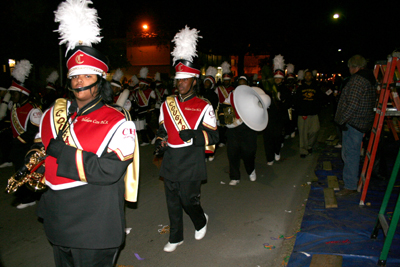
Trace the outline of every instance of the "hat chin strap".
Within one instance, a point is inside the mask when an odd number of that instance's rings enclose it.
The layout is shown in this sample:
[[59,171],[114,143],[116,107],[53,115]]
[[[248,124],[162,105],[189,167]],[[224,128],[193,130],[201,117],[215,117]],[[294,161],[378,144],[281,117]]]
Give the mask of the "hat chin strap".
[[68,90],[75,92],[79,92],[84,91],[90,89],[98,84],[102,78],[100,77],[98,77],[97,81],[92,84],[85,87],[73,89],[69,87],[68,86]]

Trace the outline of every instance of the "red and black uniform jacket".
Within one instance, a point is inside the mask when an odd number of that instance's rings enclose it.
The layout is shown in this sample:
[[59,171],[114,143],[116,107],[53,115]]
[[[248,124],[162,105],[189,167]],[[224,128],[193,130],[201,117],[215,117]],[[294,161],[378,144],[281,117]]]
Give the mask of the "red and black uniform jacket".
[[[124,177],[127,167],[132,161],[135,145],[136,132],[134,122],[126,120],[124,114],[112,107],[99,102],[90,105],[79,117],[74,111],[69,120],[69,127],[63,136],[64,145],[58,158],[48,155],[45,161],[45,171],[46,185],[50,188],[42,195],[38,209],[38,216],[43,218],[45,231],[50,242],[56,245],[75,248],[94,249],[102,249],[119,247],[125,240],[124,195],[125,191],[124,182]],[[40,123],[40,131],[36,139],[42,142],[47,151],[51,139],[56,138],[59,131],[65,124],[66,111],[72,103],[63,99],[58,99],[53,107],[45,112]]]
[[[157,135],[158,138],[164,138],[168,137],[168,148],[164,154],[164,158],[160,170],[160,176],[172,181],[190,181],[203,180],[207,179],[206,167],[204,158],[205,150],[205,146],[216,144],[219,139],[214,111],[212,107],[207,101],[192,94],[184,99],[179,96],[171,96],[161,105],[159,121],[160,125]],[[186,142],[181,139],[178,130],[191,129],[196,131],[196,138],[190,140]]]

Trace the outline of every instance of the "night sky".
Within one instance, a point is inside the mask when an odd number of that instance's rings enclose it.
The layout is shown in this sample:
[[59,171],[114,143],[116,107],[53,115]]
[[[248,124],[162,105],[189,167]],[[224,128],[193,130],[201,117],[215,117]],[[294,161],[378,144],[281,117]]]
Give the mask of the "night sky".
[[[93,0],[93,7],[97,9],[104,38],[98,48],[109,45],[108,41],[114,38],[125,38],[127,30],[140,25],[144,22],[148,23],[153,30],[170,39],[187,24],[191,28],[197,28],[203,38],[199,40],[198,50],[203,52],[224,55],[244,53],[283,55],[286,63],[295,64],[295,71],[306,68],[315,69],[321,72],[334,72],[346,70],[346,62],[352,55],[360,53],[370,60],[370,68],[377,59],[384,59],[393,51],[400,48],[399,19],[396,19],[396,14],[400,9],[400,1],[374,1],[372,5],[362,1],[242,1],[238,4],[228,1],[189,2],[181,1],[159,1]],[[0,54],[2,61],[9,58],[21,59],[28,58],[36,65],[40,64],[57,67],[59,57],[58,34],[53,32],[59,27],[54,21],[54,12],[60,2],[44,0],[22,0],[9,2],[1,11],[0,21],[2,37]],[[333,13],[339,13],[341,17],[337,20],[332,19]],[[339,47],[342,51],[338,52]]]

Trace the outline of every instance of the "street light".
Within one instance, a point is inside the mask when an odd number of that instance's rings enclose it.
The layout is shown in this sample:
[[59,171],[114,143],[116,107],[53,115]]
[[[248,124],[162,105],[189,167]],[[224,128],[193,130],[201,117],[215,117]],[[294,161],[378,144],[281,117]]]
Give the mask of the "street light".
[[147,24],[143,24],[142,28],[145,30],[148,30],[148,25]]
[[338,19],[339,18],[339,14],[337,13],[336,12],[333,16],[334,19]]

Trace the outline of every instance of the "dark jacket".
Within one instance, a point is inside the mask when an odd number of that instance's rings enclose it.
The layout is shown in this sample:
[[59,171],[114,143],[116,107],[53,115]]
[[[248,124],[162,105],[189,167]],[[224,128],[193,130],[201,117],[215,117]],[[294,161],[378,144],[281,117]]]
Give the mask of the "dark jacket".
[[299,86],[296,92],[294,102],[295,109],[298,115],[301,116],[317,115],[320,111],[324,100],[323,98],[323,94],[318,85],[314,80],[309,86],[306,82]]
[[349,81],[343,89],[339,102],[335,118],[335,122],[339,124],[339,125],[348,124],[361,132],[366,132],[371,129],[374,119],[375,114],[374,109],[376,102],[375,78],[371,70],[361,69],[350,77]]

